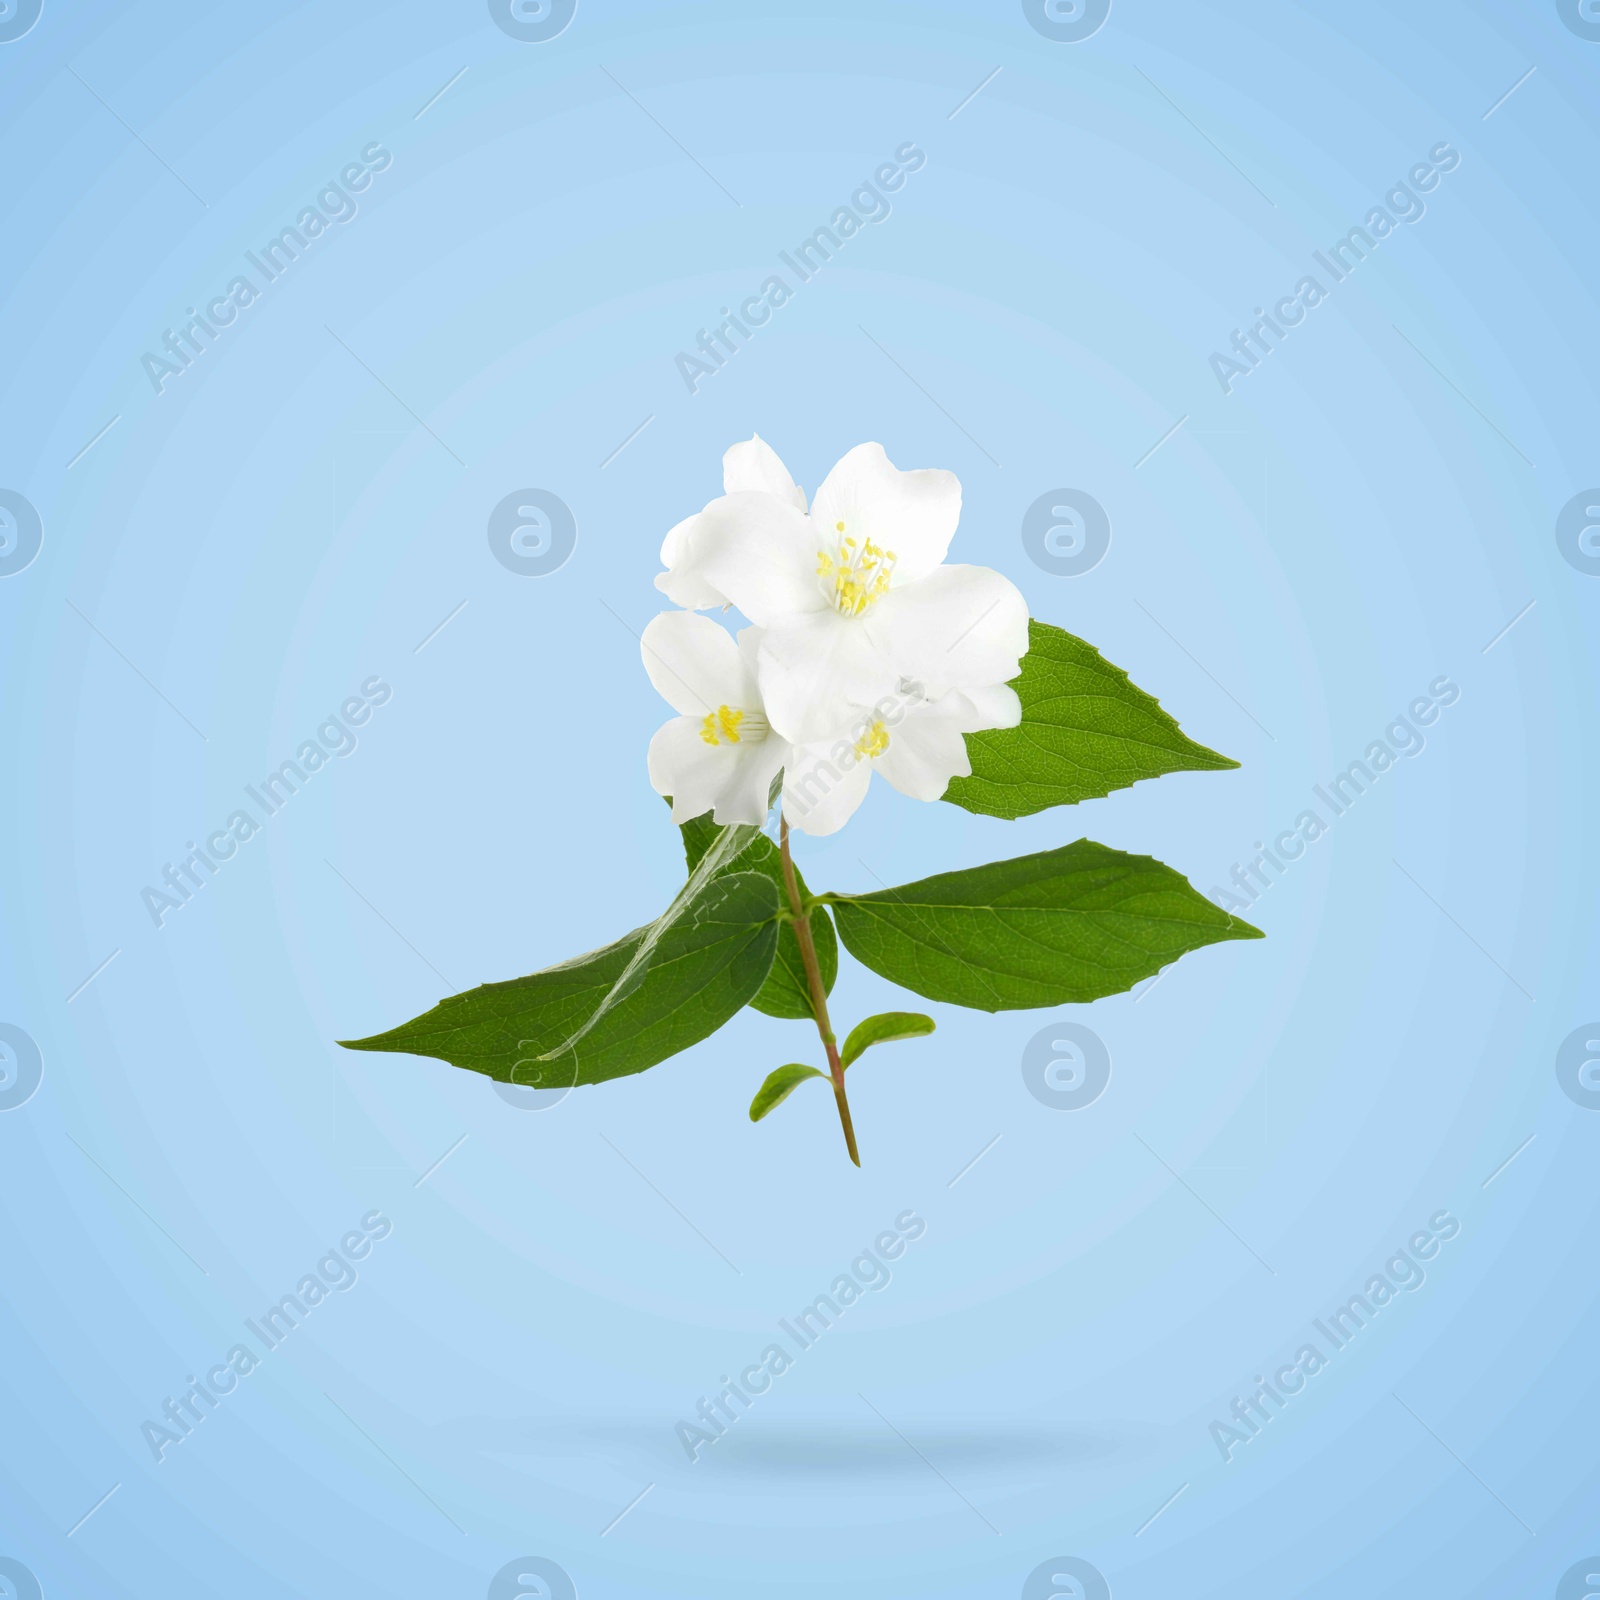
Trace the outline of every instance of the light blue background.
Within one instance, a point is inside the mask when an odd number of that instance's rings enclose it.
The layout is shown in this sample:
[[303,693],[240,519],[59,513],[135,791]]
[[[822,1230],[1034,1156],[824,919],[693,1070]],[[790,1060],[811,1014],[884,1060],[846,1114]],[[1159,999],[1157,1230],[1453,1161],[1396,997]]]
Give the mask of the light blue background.
[[[583,1596],[1012,1596],[1054,1556],[1092,1563],[1117,1598],[1545,1595],[1600,1546],[1595,1218],[1600,1119],[1557,1086],[1558,1044],[1598,1015],[1595,824],[1600,584],[1557,550],[1557,512],[1599,481],[1595,197],[1600,52],[1545,0],[1407,7],[1121,0],[1091,39],[1052,42],[1014,5],[583,3],[557,39],[519,43],[475,0],[250,5],[48,0],[35,28],[1,47],[0,483],[38,507],[44,548],[0,586],[5,822],[0,1019],[38,1042],[44,1082],[1,1122],[0,1549],[52,1596],[478,1596],[520,1555],[558,1562]],[[663,716],[636,658],[662,532],[718,492],[721,450],[759,430],[809,488],[857,441],[960,473],[966,504],[954,556],[1005,570],[1041,617],[1084,634],[1241,771],[1183,775],[1011,825],[877,791],[843,834],[800,852],[814,885],[851,890],[1089,837],[1163,858],[1209,891],[1443,673],[1460,701],[1248,914],[1269,936],[1192,955],[1148,989],[1064,1014],[1106,1041],[1113,1077],[1090,1108],[1051,1111],[1024,1086],[1021,1053],[1050,1015],[938,1012],[939,1034],[863,1062],[852,1095],[866,1166],[848,1167],[827,1095],[802,1093],[757,1128],[744,1108],[768,1068],[816,1050],[805,1027],[747,1013],[685,1057],[533,1114],[440,1062],[339,1051],[457,988],[557,961],[648,919],[681,880],[677,842],[644,778],[644,744]],[[908,1207],[927,1233],[750,1414],[691,1465],[672,1430]],[[394,156],[340,224],[158,395],[139,360],[373,140]],[[1207,1429],[1440,1208],[1461,1232],[1260,1436],[1223,1461]],[[1462,163],[1275,353],[1223,395],[1207,359],[1443,140]],[[394,696],[218,876],[156,929],[139,894],[373,674]],[[673,360],[908,140],[927,164],[743,351],[690,395]],[[375,1207],[394,1232],[192,1435],[154,1462],[140,1428]],[[1094,495],[1112,519],[1110,554],[1086,576],[1049,576],[1023,553],[1023,511],[1063,486]],[[490,554],[488,512],[527,486],[560,495],[578,520],[577,551],[550,577],[516,576]],[[901,997],[849,966],[834,1001],[843,1023]]]

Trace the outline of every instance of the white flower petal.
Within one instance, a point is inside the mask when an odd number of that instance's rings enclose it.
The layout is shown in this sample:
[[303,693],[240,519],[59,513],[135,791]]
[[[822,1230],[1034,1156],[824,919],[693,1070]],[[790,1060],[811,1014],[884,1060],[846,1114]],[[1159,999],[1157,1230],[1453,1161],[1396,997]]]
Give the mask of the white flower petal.
[[999,572],[982,567],[947,564],[915,584],[890,589],[863,619],[879,650],[900,675],[921,683],[930,699],[937,699],[950,689],[973,690],[1005,683],[1016,677],[1028,645],[1028,610],[1021,592]]
[[817,545],[808,519],[793,506],[768,493],[746,491],[716,499],[694,518],[674,529],[674,566],[656,582],[670,597],[698,607],[710,604],[732,604],[754,623],[761,624],[791,612],[817,610],[828,604],[817,576]]
[[772,780],[789,757],[791,747],[782,739],[770,737],[762,742],[721,747],[732,759],[728,762],[723,784],[715,800],[713,819],[719,826],[743,823],[762,826],[769,815]]
[[665,723],[652,738],[648,756],[649,779],[656,792],[672,798],[672,820],[679,825],[710,811],[718,825],[745,823],[760,827],[767,819],[772,780],[789,757],[790,747],[779,738],[753,742],[708,744],[703,737],[700,718],[684,716]]
[[698,513],[675,525],[667,534],[662,546],[661,559],[666,571],[657,575],[655,585],[674,603],[690,610],[707,609],[725,604],[723,597],[707,584],[698,566],[688,559],[694,532],[702,514]]
[[690,611],[662,612],[647,625],[641,639],[641,655],[652,684],[674,710],[685,716],[703,716],[726,704],[740,709],[753,697],[745,666],[733,636],[711,619]]
[[806,511],[806,497],[773,449],[756,434],[751,439],[731,446],[723,456],[724,492],[729,495],[744,492],[765,492],[774,494],[802,512]]
[[953,776],[970,776],[971,766],[958,717],[942,713],[939,707],[918,707],[889,732],[888,747],[872,762],[880,774],[900,792],[915,800],[932,801],[941,798]]
[[779,618],[766,627],[758,655],[759,685],[769,721],[782,736],[796,742],[827,740],[860,717],[852,708],[873,705],[893,692],[898,678],[895,668],[879,653],[861,619],[846,617],[830,609]]
[[741,668],[745,675],[745,699],[740,703],[752,707],[764,706],[758,687],[758,669],[760,645],[766,630],[759,627],[751,626],[740,630],[736,637],[736,641]]
[[943,713],[955,719],[957,725],[963,733],[1012,728],[1021,724],[1022,708],[1016,691],[1006,684],[998,684],[984,688],[950,692],[938,704]]
[[683,558],[687,551],[689,534],[698,514],[684,519],[670,529],[663,542],[660,555],[663,566],[670,567]]
[[737,747],[710,745],[702,739],[699,719],[686,716],[667,721],[654,735],[649,746],[648,768],[651,785],[658,794],[672,797],[672,822],[681,825],[711,809],[727,784]]
[[892,583],[912,582],[932,572],[944,560],[959,519],[962,489],[954,474],[938,468],[900,472],[889,461],[881,445],[870,443],[856,446],[837,463],[813,498],[813,520],[830,540],[838,538],[837,523],[845,523],[844,534],[860,542],[869,537],[881,548],[894,551],[897,559]]
[[869,787],[871,762],[856,755],[848,740],[839,740],[835,745],[817,744],[792,750],[785,772],[782,811],[793,827],[813,836],[829,835],[841,828],[862,802]]

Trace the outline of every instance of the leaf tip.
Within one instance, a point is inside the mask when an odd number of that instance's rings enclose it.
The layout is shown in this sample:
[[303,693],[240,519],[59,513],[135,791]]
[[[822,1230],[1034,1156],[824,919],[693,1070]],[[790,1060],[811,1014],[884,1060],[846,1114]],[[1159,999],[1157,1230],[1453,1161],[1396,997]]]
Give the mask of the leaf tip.
[[749,1117],[752,1123],[758,1122],[785,1100],[801,1082],[808,1078],[826,1078],[825,1074],[814,1068],[800,1063],[790,1063],[771,1072],[759,1088],[749,1107]]
[[333,1041],[342,1048],[358,1051],[388,1053],[427,1054],[427,1050],[418,1046],[408,1034],[410,1024],[360,1039]]

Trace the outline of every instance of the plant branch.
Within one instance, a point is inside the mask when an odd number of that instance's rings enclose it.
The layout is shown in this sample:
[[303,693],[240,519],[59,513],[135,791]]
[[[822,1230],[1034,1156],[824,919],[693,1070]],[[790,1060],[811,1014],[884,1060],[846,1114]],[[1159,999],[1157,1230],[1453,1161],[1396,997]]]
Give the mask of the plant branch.
[[829,1016],[826,997],[809,920],[809,910],[802,901],[791,856],[787,818],[780,819],[780,849],[782,872],[787,896],[795,919],[793,924],[807,978],[813,1015],[826,1052],[837,1105],[848,1152],[857,1168],[861,1165],[845,1088],[844,1070]]

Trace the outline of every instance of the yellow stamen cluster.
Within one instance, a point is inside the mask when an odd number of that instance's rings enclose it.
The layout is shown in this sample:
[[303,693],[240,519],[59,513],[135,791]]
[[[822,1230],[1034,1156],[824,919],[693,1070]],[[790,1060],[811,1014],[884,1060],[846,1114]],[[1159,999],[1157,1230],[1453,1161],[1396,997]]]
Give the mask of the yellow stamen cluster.
[[735,744],[741,741],[740,729],[745,720],[745,713],[723,704],[713,713],[702,718],[701,737],[708,745]]
[[890,742],[889,732],[881,721],[874,721],[867,730],[856,742],[854,746],[857,755],[865,759],[875,758],[881,755],[888,749]]
[[853,537],[844,536],[846,524],[839,520],[834,529],[841,537],[835,553],[818,550],[817,576],[830,581],[826,586],[829,597],[837,610],[846,616],[859,616],[869,609],[889,588],[891,574],[896,558],[895,552],[881,548],[869,537],[859,545]]

